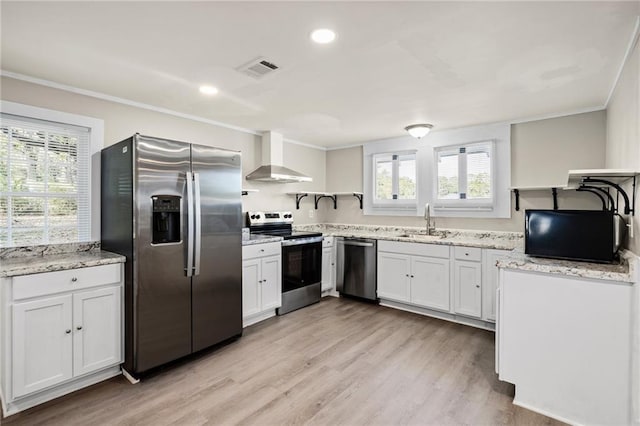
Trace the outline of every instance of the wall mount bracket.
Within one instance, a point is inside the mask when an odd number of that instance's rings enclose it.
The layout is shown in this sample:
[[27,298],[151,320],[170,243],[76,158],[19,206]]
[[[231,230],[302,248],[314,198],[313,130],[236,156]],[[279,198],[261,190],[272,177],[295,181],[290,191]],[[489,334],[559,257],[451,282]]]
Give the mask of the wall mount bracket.
[[335,194],[331,195],[327,194],[323,195],[317,194],[315,196],[314,194],[315,202],[315,207],[316,211],[318,208],[318,204],[320,199],[325,198],[329,198],[333,200],[333,203],[334,209],[337,209],[337,197]]
[[[632,176],[632,199],[630,200],[628,195],[620,185],[609,180],[600,178],[586,177],[582,180],[583,184],[586,183],[590,183],[601,184],[609,186],[617,190],[618,195],[622,195],[625,204],[624,209],[624,214],[630,215],[634,215],[635,211],[635,203],[636,181],[636,176]],[[620,210],[616,206],[616,210]]]
[[558,210],[558,196],[557,187],[553,187],[549,188],[512,188],[515,198],[515,211],[520,211],[520,190],[544,190],[551,189],[552,196],[553,200],[553,210]]
[[308,196],[308,193],[297,193],[295,194],[296,200],[296,209],[299,210],[300,208],[300,203],[301,201],[304,197]]

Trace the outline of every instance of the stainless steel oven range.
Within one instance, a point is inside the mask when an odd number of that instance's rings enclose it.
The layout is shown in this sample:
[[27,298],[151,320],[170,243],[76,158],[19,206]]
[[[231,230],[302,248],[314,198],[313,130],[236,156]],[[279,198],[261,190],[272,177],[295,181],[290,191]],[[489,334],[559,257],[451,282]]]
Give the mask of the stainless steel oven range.
[[322,232],[300,232],[292,230],[293,216],[291,212],[264,212],[252,211],[247,213],[247,224],[251,233],[256,234],[282,236],[282,305],[277,311],[278,316],[320,301],[321,293],[322,243]]

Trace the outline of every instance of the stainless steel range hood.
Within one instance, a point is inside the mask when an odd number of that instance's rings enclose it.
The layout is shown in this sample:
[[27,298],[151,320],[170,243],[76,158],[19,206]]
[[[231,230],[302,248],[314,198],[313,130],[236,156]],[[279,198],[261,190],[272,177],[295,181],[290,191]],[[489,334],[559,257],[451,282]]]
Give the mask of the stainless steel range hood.
[[312,178],[303,174],[283,166],[283,136],[277,132],[268,131],[263,134],[262,139],[262,165],[246,176],[246,180],[280,183],[311,182]]

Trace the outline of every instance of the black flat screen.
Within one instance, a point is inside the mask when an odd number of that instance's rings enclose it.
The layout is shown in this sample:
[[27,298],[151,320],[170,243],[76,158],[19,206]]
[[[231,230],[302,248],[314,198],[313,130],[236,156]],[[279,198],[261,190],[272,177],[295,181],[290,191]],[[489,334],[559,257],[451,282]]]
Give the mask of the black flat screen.
[[613,213],[609,211],[575,210],[526,210],[525,215],[525,253],[532,256],[579,260],[599,262],[610,262],[614,260],[613,241]]

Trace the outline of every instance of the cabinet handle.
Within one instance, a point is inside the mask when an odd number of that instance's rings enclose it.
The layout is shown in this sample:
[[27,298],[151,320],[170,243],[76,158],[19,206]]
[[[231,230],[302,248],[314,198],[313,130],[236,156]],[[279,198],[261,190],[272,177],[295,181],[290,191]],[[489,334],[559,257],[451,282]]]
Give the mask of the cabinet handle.
[[82,330],[83,327],[81,326],[77,326],[76,329],[78,330]]
[[264,252],[265,250],[264,249],[260,249],[260,252]]
[[465,256],[469,256],[469,253],[465,252]]
[[476,288],[480,288],[480,285],[478,284],[477,283]]
[[414,275],[410,275],[411,278],[414,278]]
[[265,279],[263,279],[262,282],[265,283],[268,281]]
[[72,277],[71,280],[73,282],[77,282],[78,278],[77,280],[77,277]]
[[70,334],[71,332],[70,328],[69,330],[68,328],[65,332],[66,334]]
[[405,274],[407,278],[408,276],[409,278],[409,274]]

